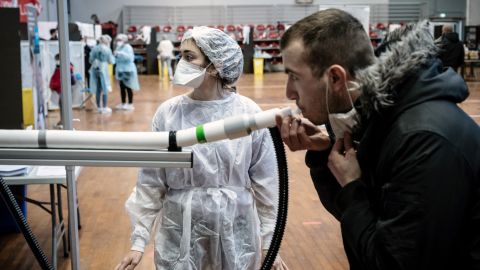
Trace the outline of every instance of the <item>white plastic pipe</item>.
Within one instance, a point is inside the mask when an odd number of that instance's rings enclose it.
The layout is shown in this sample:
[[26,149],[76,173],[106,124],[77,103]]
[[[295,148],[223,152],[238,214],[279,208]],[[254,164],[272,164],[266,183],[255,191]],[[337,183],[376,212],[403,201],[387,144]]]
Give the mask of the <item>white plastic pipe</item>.
[[[169,146],[169,132],[124,132],[90,131],[50,130],[0,130],[0,148],[50,148],[73,149],[94,149],[153,150],[164,149]],[[249,135],[252,131],[276,126],[275,115],[281,115],[282,117],[293,114],[291,108],[280,109],[277,108],[250,115],[246,114],[227,118],[184,130],[180,130],[176,132],[176,145],[180,147],[190,146],[199,143],[211,142],[226,139],[233,139]]]

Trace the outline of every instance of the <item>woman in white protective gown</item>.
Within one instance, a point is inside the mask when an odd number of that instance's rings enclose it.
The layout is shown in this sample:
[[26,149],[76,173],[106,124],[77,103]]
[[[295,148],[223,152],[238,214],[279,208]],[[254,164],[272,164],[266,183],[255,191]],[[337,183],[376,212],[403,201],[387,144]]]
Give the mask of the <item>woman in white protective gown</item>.
[[[181,270],[206,269],[218,270],[223,269],[241,270],[248,269],[259,269],[262,259],[269,247],[276,221],[278,189],[278,176],[274,148],[268,129],[253,131],[250,136],[235,139],[195,145],[191,147],[194,157],[193,168],[184,169],[174,168],[144,168],[140,170],[136,187],[125,204],[132,222],[131,250],[115,269],[134,269],[141,259],[145,248],[155,227],[155,249],[154,256],[156,269]],[[173,84],[194,88],[189,93],[172,98],[160,105],[152,121],[152,131],[171,131],[185,129],[231,116],[256,113],[261,110],[252,100],[236,93],[232,86],[239,78],[243,69],[243,55],[236,41],[220,30],[206,27],[196,27],[185,33],[181,45],[182,58],[176,67]],[[278,255],[274,265],[274,269],[287,269]]]

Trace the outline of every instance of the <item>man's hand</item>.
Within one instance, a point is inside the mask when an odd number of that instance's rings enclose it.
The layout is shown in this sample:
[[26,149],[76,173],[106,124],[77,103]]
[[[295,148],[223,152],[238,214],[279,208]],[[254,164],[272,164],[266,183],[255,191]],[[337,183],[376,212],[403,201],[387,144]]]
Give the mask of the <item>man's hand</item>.
[[345,132],[344,138],[337,140],[333,147],[328,159],[328,166],[330,170],[337,180],[342,187],[351,182],[360,178],[361,176],[361,172],[356,155],[356,151],[352,146],[352,142],[351,133]]
[[277,115],[276,118],[277,126],[280,131],[282,139],[291,151],[304,150],[312,150],[319,151],[328,149],[330,145],[330,141],[329,136],[325,134],[315,125],[306,118],[292,117],[291,116],[283,117]]
[[133,270],[139,263],[142,258],[143,254],[142,252],[132,250],[132,251],[129,252],[115,268],[115,270]]

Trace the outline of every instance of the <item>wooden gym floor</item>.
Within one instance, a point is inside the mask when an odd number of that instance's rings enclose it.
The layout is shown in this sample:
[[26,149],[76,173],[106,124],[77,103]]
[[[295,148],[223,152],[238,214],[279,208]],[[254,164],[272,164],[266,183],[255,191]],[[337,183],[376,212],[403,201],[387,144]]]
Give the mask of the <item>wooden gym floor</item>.
[[[130,224],[124,208],[124,203],[136,183],[137,168],[109,168],[85,167],[78,179],[78,193],[82,227],[80,231],[80,261],[82,270],[113,269],[130,248]],[[290,196],[288,222],[284,239],[281,249],[281,256],[291,269],[348,269],[348,263],[344,252],[338,223],[323,207],[320,202],[310,179],[308,171],[304,163],[304,152],[291,152],[287,151],[290,181]],[[74,128],[78,130],[131,131],[149,131],[151,119],[159,104],[171,97],[185,93],[185,89],[174,87],[167,81],[159,81],[158,76],[140,76],[141,91],[134,94],[134,112],[115,111],[111,114],[98,114],[88,102],[86,108],[74,110],[74,118],[80,120],[74,122]],[[285,98],[285,89],[286,75],[282,73],[273,73],[258,77],[251,75],[244,75],[239,82],[238,89],[240,93],[253,99],[264,109],[294,105]],[[40,268],[21,234],[0,234],[0,269],[10,269],[23,270]],[[28,204],[27,218],[45,253],[50,258],[51,225],[49,215],[39,208]],[[471,93],[467,101],[459,105],[480,124],[480,82],[468,82]],[[49,197],[49,188],[45,185],[29,185],[28,196],[38,200],[48,201]],[[141,263],[136,269],[154,269],[152,244],[150,244],[145,253]],[[109,98],[109,105],[113,108],[120,101],[118,85],[114,84],[114,88]],[[70,259],[63,257],[62,247],[59,247],[59,257],[58,269],[70,269]],[[50,128],[59,120],[59,112],[50,112],[47,121]],[[66,193],[64,189],[62,201],[66,202]],[[69,211],[64,207],[65,216]]]

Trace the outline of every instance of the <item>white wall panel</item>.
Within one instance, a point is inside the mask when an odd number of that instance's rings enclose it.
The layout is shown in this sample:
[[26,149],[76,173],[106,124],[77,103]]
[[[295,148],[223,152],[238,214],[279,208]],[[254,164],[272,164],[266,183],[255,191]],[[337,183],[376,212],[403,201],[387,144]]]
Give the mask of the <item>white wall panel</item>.
[[467,0],[467,12],[466,16],[467,18],[466,25],[480,25],[480,0]]
[[[78,21],[89,22],[91,14],[96,13],[99,17],[101,21],[106,21],[110,20],[114,21],[118,21],[123,6],[173,6],[180,7],[203,6],[220,6],[263,5],[294,5],[295,1],[293,0],[203,0],[201,1],[195,0],[120,0],[71,0],[71,7],[72,19]],[[388,4],[390,0],[336,0],[334,4],[358,4],[362,5],[369,4]],[[314,0],[314,5],[323,4],[332,4],[332,0]],[[202,16],[204,15],[197,11],[196,16]],[[43,0],[47,2],[51,0]]]

